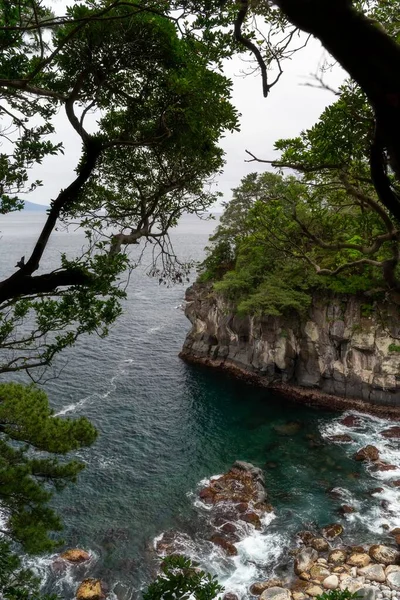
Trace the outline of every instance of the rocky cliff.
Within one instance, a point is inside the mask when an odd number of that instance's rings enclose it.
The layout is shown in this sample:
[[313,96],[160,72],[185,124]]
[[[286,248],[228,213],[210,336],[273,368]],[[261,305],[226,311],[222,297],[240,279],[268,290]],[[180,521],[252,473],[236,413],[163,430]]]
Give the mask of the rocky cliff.
[[363,298],[348,297],[314,298],[307,315],[292,314],[284,317],[258,316],[241,317],[235,314],[232,306],[214,293],[210,285],[196,284],[187,290],[186,297],[187,303],[185,313],[193,325],[185,341],[181,356],[185,359],[228,368],[252,375],[265,385],[311,389],[338,397],[356,399],[376,405],[400,407],[400,307],[392,302],[370,303]]

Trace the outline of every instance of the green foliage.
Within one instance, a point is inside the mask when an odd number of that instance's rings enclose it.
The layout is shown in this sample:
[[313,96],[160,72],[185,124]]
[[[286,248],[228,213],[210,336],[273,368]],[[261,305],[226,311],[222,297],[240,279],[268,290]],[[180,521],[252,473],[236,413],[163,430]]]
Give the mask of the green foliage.
[[400,345],[393,343],[391,343],[388,348],[388,351],[391,352],[396,352],[400,353]]
[[32,385],[28,386],[14,383],[0,384],[0,502],[7,515],[7,532],[12,539],[22,544],[27,552],[39,552],[52,549],[56,544],[55,540],[50,539],[49,532],[62,530],[60,519],[48,505],[54,490],[60,490],[68,484],[75,482],[78,474],[84,468],[83,464],[75,460],[65,461],[55,457],[92,444],[96,440],[97,432],[86,418],[70,419],[56,417],[49,407],[46,394]]
[[217,583],[216,578],[205,572],[200,570],[191,560],[183,556],[177,555],[172,555],[164,560],[161,567],[162,573],[151,583],[143,594],[143,600],[187,600],[190,598],[195,598],[195,600],[212,600],[223,591],[223,587]]
[[317,600],[356,600],[361,597],[356,593],[351,592],[347,589],[344,590],[330,590],[323,593],[317,596]]
[[5,600],[57,600],[57,595],[44,595],[40,593],[40,582],[29,569],[22,569],[19,557],[11,551],[10,546],[4,540],[0,540],[0,596]]

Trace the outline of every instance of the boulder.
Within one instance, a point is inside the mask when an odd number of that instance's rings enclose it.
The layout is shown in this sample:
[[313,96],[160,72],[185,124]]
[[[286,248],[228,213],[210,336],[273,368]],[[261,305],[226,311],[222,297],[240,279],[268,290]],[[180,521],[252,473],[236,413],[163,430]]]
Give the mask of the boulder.
[[234,524],[230,522],[225,522],[220,528],[224,533],[229,534],[236,533],[237,529],[237,528]]
[[339,579],[337,575],[333,574],[329,576],[324,580],[323,580],[322,584],[324,588],[329,590],[333,590],[337,588],[339,584]]
[[309,547],[304,547],[295,558],[294,567],[295,573],[298,575],[306,571],[309,571],[312,566],[316,561],[318,557],[317,551],[313,548]]
[[299,574],[299,578],[304,581],[306,582],[310,581],[311,577],[309,572],[303,572]]
[[342,534],[344,530],[341,524],[332,524],[322,529],[322,534],[326,539],[331,540],[335,539],[337,537]]
[[315,535],[309,531],[304,530],[306,531],[301,531],[297,533],[297,537],[306,545],[311,545],[311,541],[315,538]]
[[250,589],[250,593],[255,596],[258,596],[262,594],[265,590],[270,588],[273,587],[281,587],[283,586],[283,582],[279,580],[275,579],[271,579],[266,581],[253,583]]
[[379,460],[379,453],[378,449],[374,446],[370,445],[368,445],[363,448],[360,449],[354,456],[355,460],[360,461],[367,461],[371,462]]
[[381,487],[378,487],[371,489],[369,492],[370,495],[374,495],[380,493],[382,493],[384,490],[385,489]]
[[374,463],[374,470],[383,472],[388,471],[397,470],[397,467],[395,466],[380,460],[379,460]]
[[294,591],[293,590],[292,595],[293,600],[308,600],[308,596],[304,593],[302,592],[298,592]]
[[365,586],[360,588],[357,590],[358,599],[361,600],[377,600],[378,590],[376,587],[369,586]]
[[77,590],[76,595],[77,600],[100,600],[105,597],[102,588],[100,579],[87,578],[79,586]]
[[365,553],[352,553],[347,560],[347,564],[352,566],[355,567],[360,567],[358,568],[366,567],[371,561],[371,559],[369,555]]
[[320,582],[321,582],[328,577],[329,577],[330,573],[329,569],[328,569],[323,565],[318,564],[314,564],[311,568],[310,571],[310,575],[312,580],[316,580]]
[[349,575],[347,575],[342,578],[339,585],[340,589],[343,590],[347,589],[351,592],[354,593],[364,586],[365,584],[365,578],[363,577],[358,577],[354,578]]
[[369,552],[370,557],[377,562],[381,564],[387,565],[394,564],[400,562],[400,552],[393,548],[379,544],[370,547]]
[[320,586],[316,585],[312,585],[305,589],[306,594],[307,594],[312,597],[316,597],[321,595],[323,593],[323,589]]
[[394,571],[396,572],[392,572],[387,575],[387,582],[389,585],[393,590],[400,591],[400,571]]
[[242,514],[240,517],[241,520],[251,524],[257,529],[261,529],[262,527],[260,517],[254,512],[247,512],[249,513]]
[[238,596],[234,593],[230,592],[226,593],[225,593],[223,597],[223,600],[239,600]]
[[388,565],[385,570],[386,576],[390,574],[391,573],[396,572],[400,572],[400,566],[396,565]]
[[346,560],[347,555],[345,551],[340,549],[336,549],[332,551],[331,551],[328,557],[328,561],[336,565],[343,564]]
[[400,439],[400,426],[395,426],[383,431],[381,434],[383,437],[391,439],[391,438],[396,439]]
[[386,575],[384,570],[382,566],[378,564],[373,564],[362,568],[358,568],[358,574],[365,576],[366,580],[372,581],[380,583],[384,583],[386,579]]
[[291,600],[291,595],[289,590],[281,587],[275,586],[277,587],[272,587],[265,590],[260,596],[260,600]]
[[400,487],[400,479],[396,480],[395,480],[391,482],[391,485],[394,487]]
[[360,423],[360,418],[355,415],[348,415],[340,421],[340,423],[348,427],[357,427]]
[[261,469],[243,461],[236,461],[233,466],[228,472],[217,478],[211,480],[209,484],[199,492],[200,498],[205,502],[211,504],[216,504],[230,502],[236,505],[246,504],[246,509],[249,502],[258,503],[264,503],[266,499],[266,494],[263,476]]
[[81,549],[69,549],[71,550],[67,550],[60,555],[60,558],[76,564],[84,562],[90,559],[90,554],[87,552]]
[[225,551],[228,556],[234,556],[238,554],[237,548],[234,545],[234,544],[225,538],[216,534],[209,538],[211,542],[220,547]]
[[339,509],[340,514],[344,515],[353,513],[355,512],[355,508],[349,505],[342,505]]
[[323,538],[312,538],[310,542],[310,546],[319,552],[324,552],[328,550],[329,549],[329,545],[327,541]]

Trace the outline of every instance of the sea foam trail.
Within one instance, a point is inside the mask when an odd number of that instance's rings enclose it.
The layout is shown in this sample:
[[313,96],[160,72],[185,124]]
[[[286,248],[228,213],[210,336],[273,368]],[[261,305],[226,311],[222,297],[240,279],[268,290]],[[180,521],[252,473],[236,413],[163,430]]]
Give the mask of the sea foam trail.
[[[400,442],[398,438],[386,438],[381,434],[395,424],[391,421],[370,415],[352,411],[341,415],[329,423],[325,424],[321,427],[321,434],[329,442],[332,436],[347,434],[352,438],[353,442],[344,444],[343,448],[349,457],[353,457],[359,449],[368,445],[374,446],[378,449],[381,461],[396,468],[384,471],[376,470],[374,463],[365,464],[365,468],[369,475],[376,483],[376,488],[382,489],[374,494],[375,504],[358,511],[360,498],[346,496],[346,502],[355,508],[356,512],[347,517],[350,522],[357,522],[364,528],[375,534],[382,534],[384,528],[391,530],[400,526],[400,487],[394,487],[392,482],[400,478]],[[356,417],[355,424],[349,427],[343,423],[343,419],[349,416]]]

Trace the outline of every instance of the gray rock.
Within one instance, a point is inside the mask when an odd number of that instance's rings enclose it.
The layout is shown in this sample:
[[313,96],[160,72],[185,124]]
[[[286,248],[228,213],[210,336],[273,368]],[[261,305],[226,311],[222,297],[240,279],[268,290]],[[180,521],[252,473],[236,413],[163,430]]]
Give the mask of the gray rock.
[[375,587],[370,586],[366,586],[357,590],[357,594],[359,599],[366,600],[376,600],[377,598],[378,593],[378,589]]
[[371,546],[369,550],[369,554],[376,562],[387,565],[399,563],[400,559],[400,552],[393,548],[385,545],[380,544]]
[[400,591],[400,571],[394,571],[396,572],[392,572],[387,575],[387,581],[390,586],[393,590]]
[[374,565],[369,565],[365,567],[358,569],[358,574],[364,575],[367,580],[376,582],[380,583],[384,583],[386,581],[386,577],[384,569],[381,565],[376,564]]
[[290,591],[287,589],[279,587],[272,587],[265,590],[260,596],[260,600],[290,600],[291,598]]
[[310,547],[304,547],[299,553],[296,557],[294,565],[295,574],[299,575],[305,571],[309,571],[312,566],[318,558],[318,552],[314,549]]

